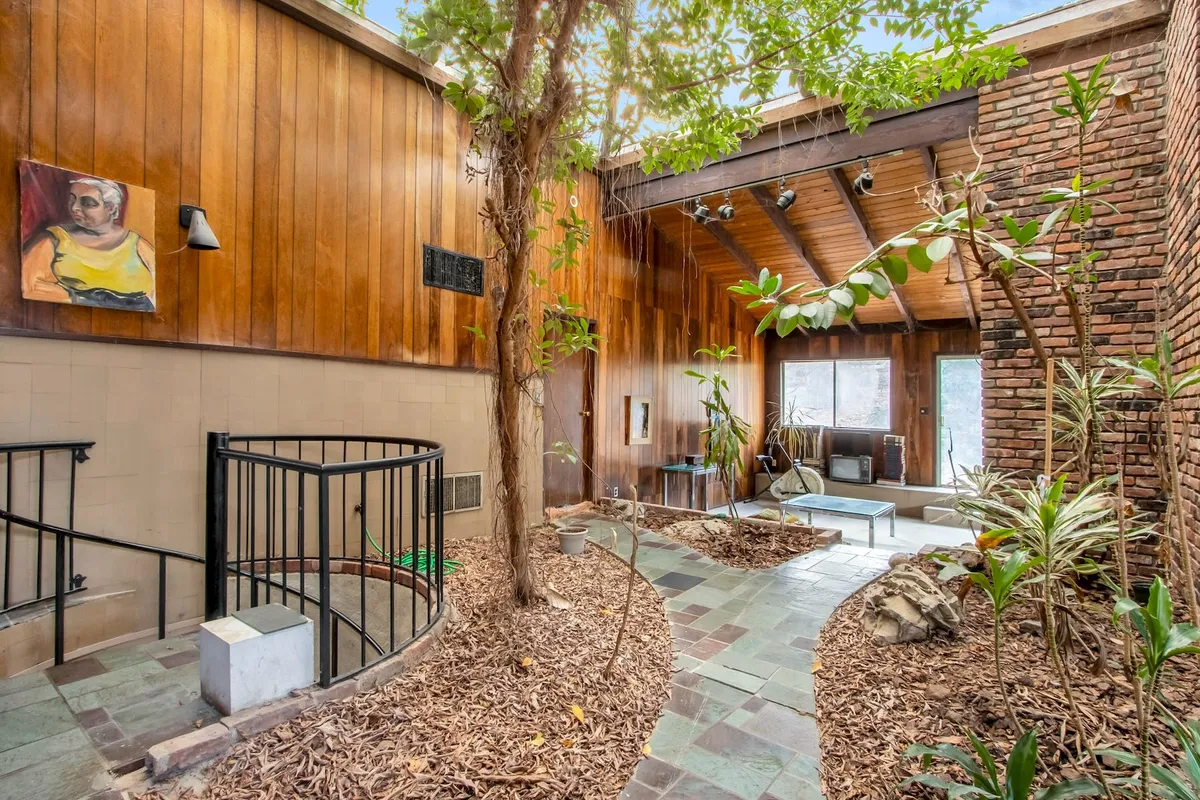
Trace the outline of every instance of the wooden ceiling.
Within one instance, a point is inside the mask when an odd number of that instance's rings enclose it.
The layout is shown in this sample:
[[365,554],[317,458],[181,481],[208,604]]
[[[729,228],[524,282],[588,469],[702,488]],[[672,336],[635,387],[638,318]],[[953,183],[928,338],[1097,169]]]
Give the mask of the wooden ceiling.
[[[774,206],[778,182],[733,191],[729,196],[736,210],[734,220],[699,225],[688,214],[694,202],[649,210],[650,222],[696,259],[703,270],[730,286],[764,268],[783,275],[785,285],[803,282],[810,288],[840,280],[845,271],[868,254],[876,244],[905,231],[929,216],[913,188],[928,183],[934,163],[939,177],[974,168],[976,159],[965,138],[928,146],[910,148],[897,155],[870,160],[875,184],[868,195],[857,197],[849,186],[860,170],[857,166],[826,169],[787,180],[787,188],[796,191],[796,203],[782,214]],[[872,299],[868,305],[857,309],[853,325],[899,323],[911,329],[926,321],[963,319],[976,327],[980,288],[978,279],[958,280],[960,273],[972,277],[976,271],[966,252],[952,254],[926,274],[911,271],[906,285],[886,300]],[[703,196],[714,217],[723,194]],[[766,310],[760,308],[751,311],[760,317]]]

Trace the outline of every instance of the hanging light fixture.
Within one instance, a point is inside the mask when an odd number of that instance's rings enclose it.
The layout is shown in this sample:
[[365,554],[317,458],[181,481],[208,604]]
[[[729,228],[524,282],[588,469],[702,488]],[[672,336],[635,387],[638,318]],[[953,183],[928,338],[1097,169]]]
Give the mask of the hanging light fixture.
[[785,189],[785,182],[781,176],[779,183],[779,194],[776,203],[777,208],[784,211],[788,210],[794,203],[796,198],[795,192],[789,189]]
[[704,204],[703,200],[698,198],[692,216],[693,220],[699,224],[706,224],[712,220],[709,208]]
[[724,193],[724,203],[719,207],[717,211],[719,218],[723,221],[728,221],[733,219],[735,215],[735,209],[731,202],[729,190]]
[[862,171],[855,179],[853,183],[853,189],[856,195],[865,195],[873,186],[873,175],[870,170],[868,161],[864,159]]

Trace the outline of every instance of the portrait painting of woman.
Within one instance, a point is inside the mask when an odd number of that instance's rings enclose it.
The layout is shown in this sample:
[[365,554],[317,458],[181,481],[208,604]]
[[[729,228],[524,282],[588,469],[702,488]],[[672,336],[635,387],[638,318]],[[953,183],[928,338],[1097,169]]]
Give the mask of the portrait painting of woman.
[[21,161],[20,170],[22,238],[22,292],[26,299],[126,310],[152,312],[155,308],[154,191],[30,161]]

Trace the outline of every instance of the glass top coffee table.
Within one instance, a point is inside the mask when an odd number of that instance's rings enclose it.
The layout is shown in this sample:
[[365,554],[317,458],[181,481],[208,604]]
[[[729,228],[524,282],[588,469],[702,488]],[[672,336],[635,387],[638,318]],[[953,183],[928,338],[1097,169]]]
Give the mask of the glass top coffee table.
[[808,513],[808,523],[812,525],[812,516],[814,512],[852,518],[867,519],[869,527],[869,547],[874,547],[875,520],[881,517],[890,516],[890,537],[895,538],[895,503],[815,494],[803,494],[781,502],[781,514],[786,520],[786,513],[800,511]]

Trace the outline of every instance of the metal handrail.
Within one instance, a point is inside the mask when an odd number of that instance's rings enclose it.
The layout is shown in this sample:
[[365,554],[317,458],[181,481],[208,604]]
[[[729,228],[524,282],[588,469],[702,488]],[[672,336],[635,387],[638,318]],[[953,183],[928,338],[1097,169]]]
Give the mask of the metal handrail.
[[63,527],[35,520],[0,509],[0,520],[10,521],[16,524],[46,533],[52,533],[98,544],[184,560],[201,564],[206,563],[202,556],[160,547],[122,540]]
[[[335,437],[311,435],[280,436],[272,435],[228,436],[229,443],[258,443],[283,444],[334,441],[366,445],[375,444],[383,446],[392,445],[414,447],[414,453],[406,456],[385,457],[352,462],[318,462],[230,448],[218,448],[219,456],[267,466],[290,469],[314,475],[324,474],[333,476],[395,468],[427,463],[444,456],[444,447],[439,443],[429,440],[398,437],[354,435],[343,435]],[[423,448],[417,453],[415,448]]]
[[48,452],[70,450],[85,450],[95,446],[95,441],[56,441],[25,443],[0,443],[0,453],[10,453],[40,451]]
[[[402,651],[444,616],[443,446],[431,440],[395,436],[287,434],[234,435],[210,431],[207,445],[205,614],[210,620],[225,615],[233,602],[242,607],[241,577],[250,579],[250,607],[260,605],[258,587],[265,587],[269,604],[271,591],[279,588],[285,605],[291,593],[299,597],[301,614],[308,596],[303,579],[314,561],[313,576],[319,581],[319,643],[320,683],[325,686],[349,678],[368,667],[368,650],[383,657]],[[387,646],[367,633],[367,497],[372,510],[384,520],[394,540],[408,538],[414,557],[410,566],[399,566],[393,558],[386,563],[388,623]],[[360,626],[332,608],[330,577],[337,562],[357,562]],[[341,674],[337,668],[338,622],[347,622],[359,641],[358,666]],[[407,633],[397,638],[397,577],[407,577],[412,594]],[[289,563],[299,560],[299,591],[288,584]],[[418,580],[425,586],[424,625],[418,623]],[[230,572],[238,576],[238,591],[231,598],[225,583]],[[320,459],[305,458],[305,444],[320,444]],[[417,550],[437,554],[418,571]],[[341,519],[340,550],[334,542],[331,521]],[[353,508],[360,520],[350,526],[350,493],[361,499]],[[348,557],[348,533],[359,542],[354,556]],[[341,493],[331,497],[330,483],[339,478]],[[283,564],[277,577],[271,574],[275,564]],[[351,449],[361,460],[348,460]],[[256,564],[265,564],[264,573],[258,574]]]

